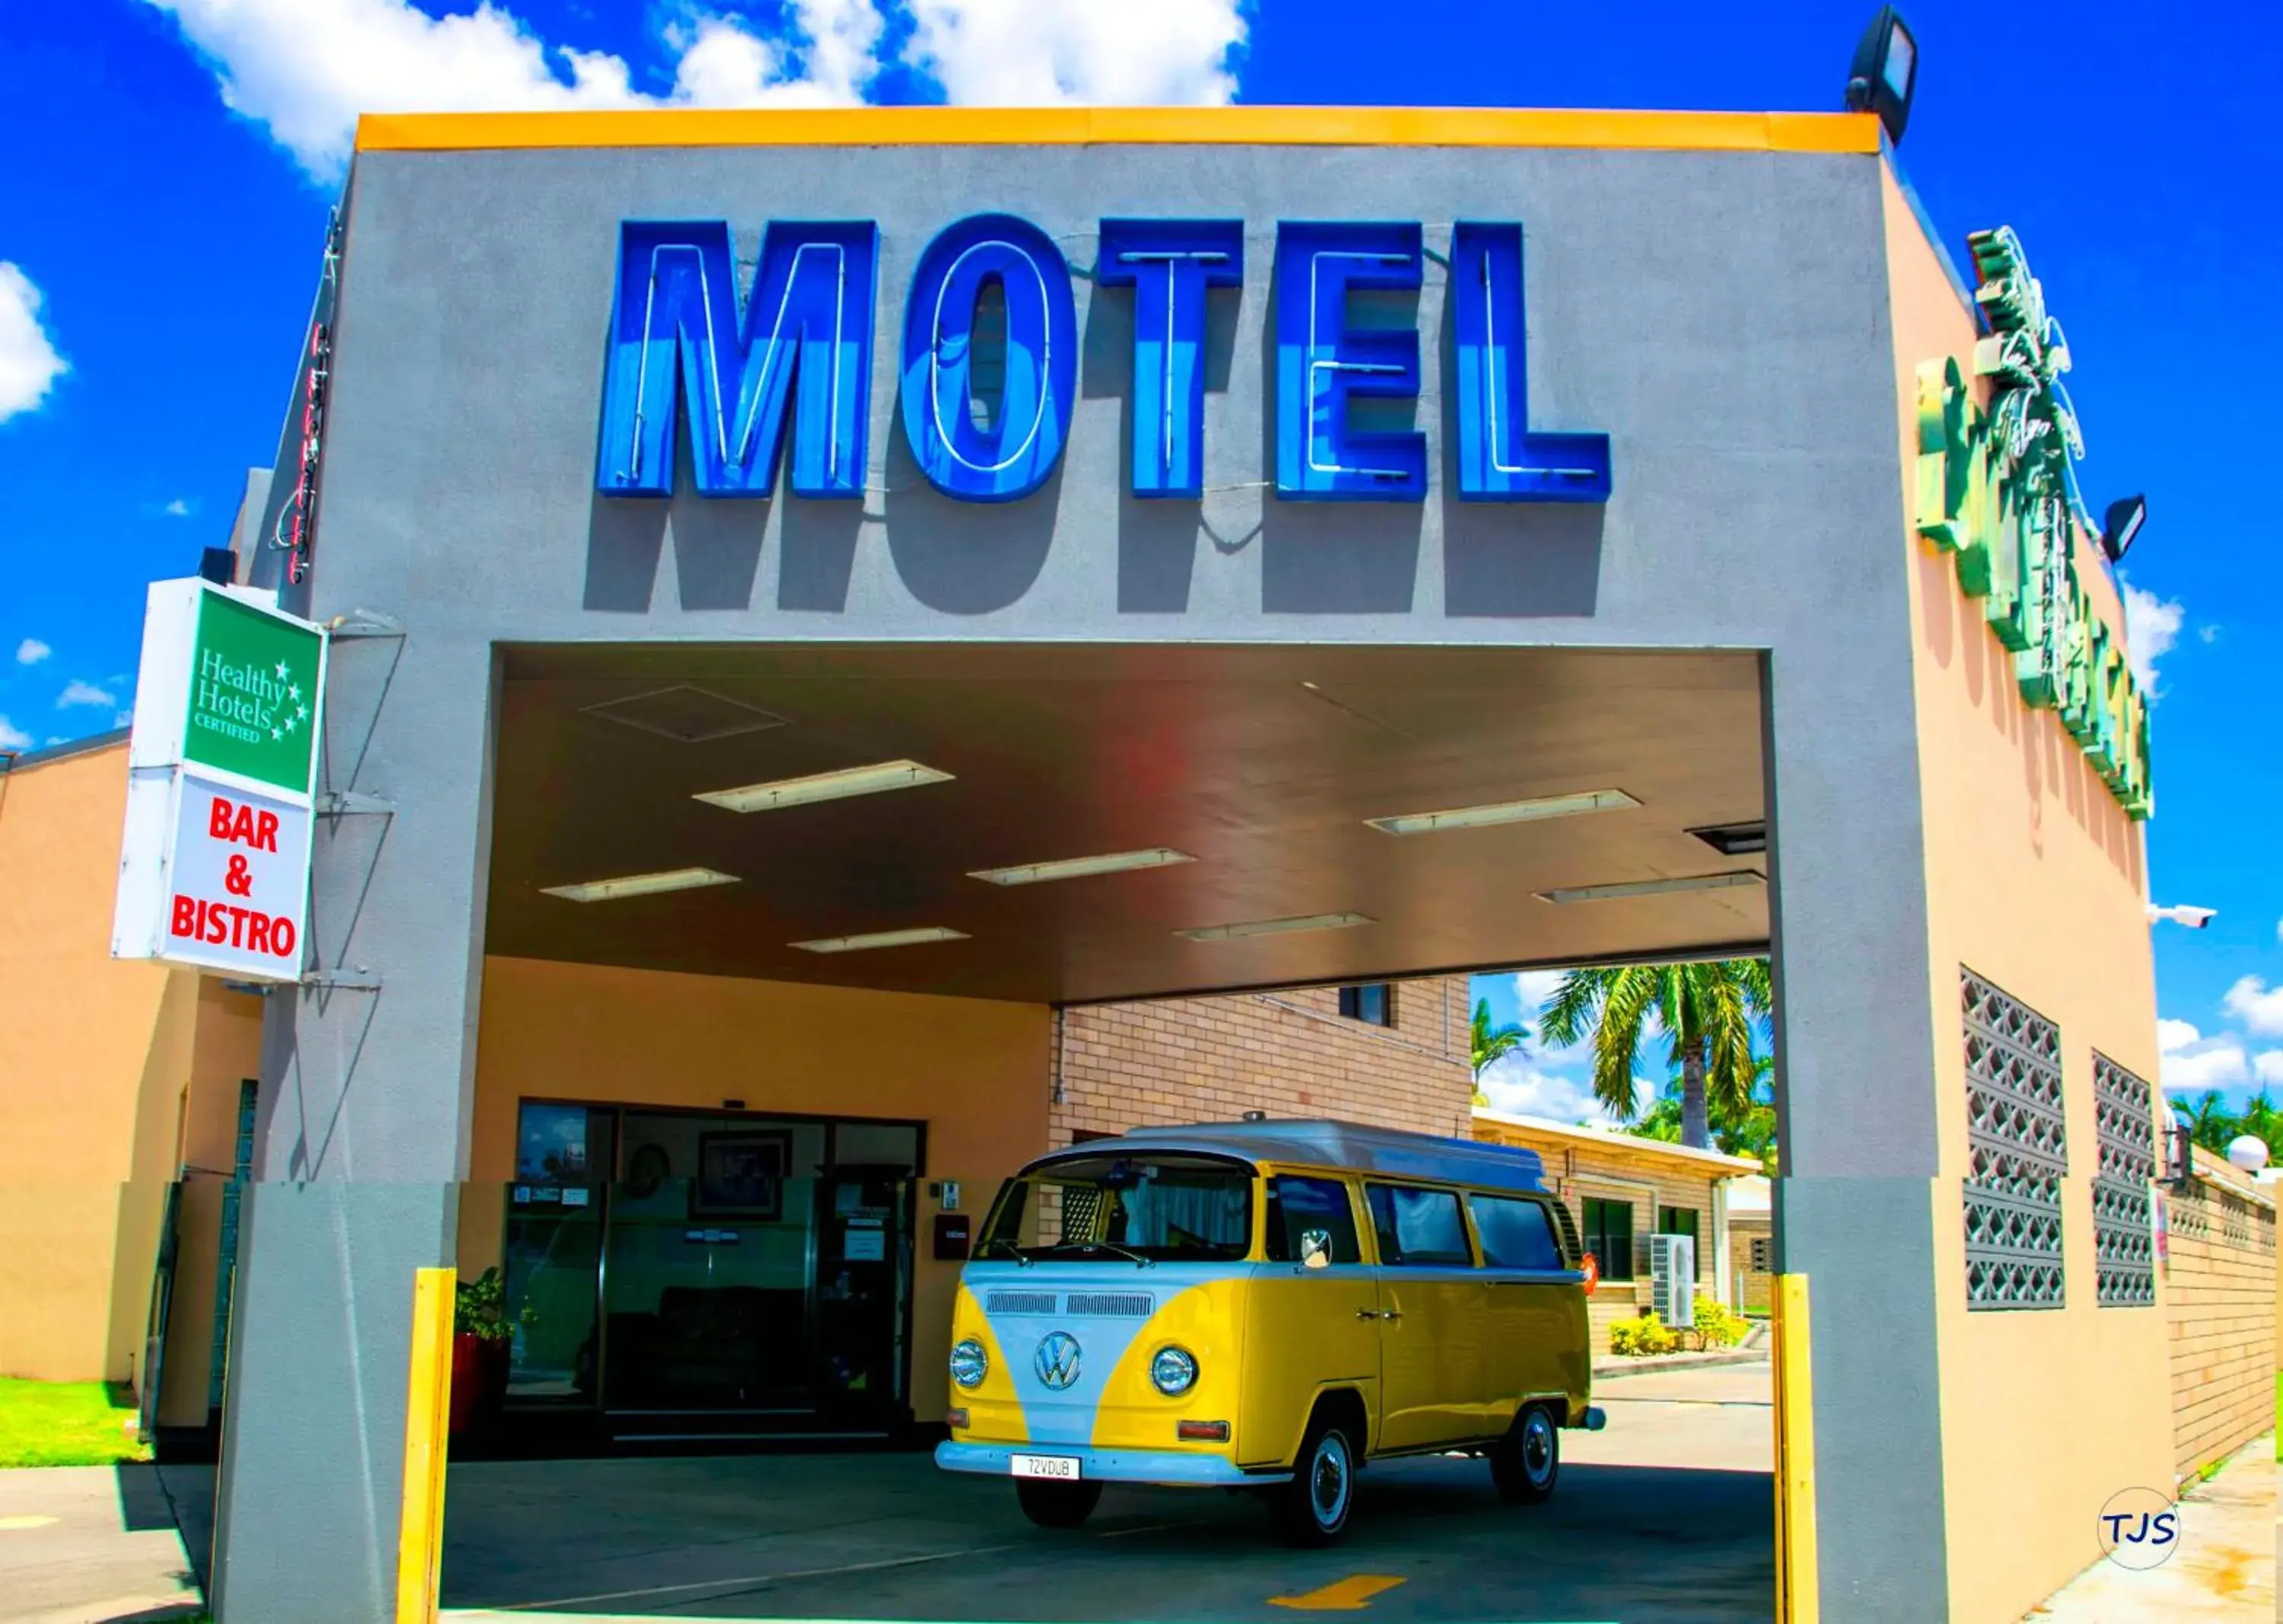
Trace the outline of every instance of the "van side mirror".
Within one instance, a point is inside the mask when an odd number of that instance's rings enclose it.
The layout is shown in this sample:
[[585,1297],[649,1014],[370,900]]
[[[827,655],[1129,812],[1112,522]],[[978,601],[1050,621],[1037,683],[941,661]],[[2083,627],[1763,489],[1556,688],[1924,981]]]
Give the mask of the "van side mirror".
[[1330,1251],[1331,1238],[1328,1230],[1313,1229],[1302,1231],[1301,1238],[1302,1267],[1309,1269],[1326,1268],[1331,1262]]

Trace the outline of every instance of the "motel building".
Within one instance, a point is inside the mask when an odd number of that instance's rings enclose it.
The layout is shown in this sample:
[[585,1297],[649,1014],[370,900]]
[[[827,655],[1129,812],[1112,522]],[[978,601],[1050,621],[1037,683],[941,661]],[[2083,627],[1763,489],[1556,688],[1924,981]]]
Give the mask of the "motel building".
[[[205,579],[153,587],[134,738],[12,771],[0,827],[43,817],[85,849],[24,863],[57,933],[121,956],[72,1038],[128,1080],[97,1099],[120,1170],[0,1212],[12,1326],[49,1245],[99,1237],[118,1266],[69,1330],[145,1375],[169,1425],[219,1421],[214,1604],[225,1623],[393,1617],[417,1271],[498,1265],[527,1306],[503,1415],[632,1447],[651,1435],[873,1432],[940,1422],[947,1310],[964,1239],[1003,1175],[1079,1134],[1258,1111],[1528,1136],[1468,1112],[1466,972],[1772,952],[1781,1149],[1758,1271],[1797,1294],[1780,1355],[1786,1568],[1799,1607],[1851,1623],[2014,1620],[2093,1558],[2100,1508],[2119,1488],[2174,1480],[2166,1288],[2154,1243],[2157,1053],[2141,824],[2153,808],[2147,725],[2102,532],[2074,495],[2059,336],[2023,246],[2000,223],[1926,220],[1877,116],[1231,109],[1030,112],[930,109],[367,117],[337,219],[281,446]],[[1721,1167],[1642,1149],[1631,1175],[1539,1124],[1549,1170],[1609,1237],[1694,1227],[1715,1295],[1732,1291]],[[152,1339],[150,1244],[173,1203],[173,1320]],[[72,1169],[72,1102],[9,1153]]]

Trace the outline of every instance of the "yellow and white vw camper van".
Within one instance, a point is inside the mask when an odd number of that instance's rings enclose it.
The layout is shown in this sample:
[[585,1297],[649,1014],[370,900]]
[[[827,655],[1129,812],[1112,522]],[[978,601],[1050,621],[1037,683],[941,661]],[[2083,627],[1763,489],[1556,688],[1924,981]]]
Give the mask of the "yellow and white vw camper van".
[[1560,1428],[1602,1425],[1589,1401],[1590,1343],[1579,1243],[1565,1206],[1545,1188],[1539,1158],[1523,1150],[1324,1121],[1251,1121],[1142,1131],[1082,1144],[1035,1160],[1001,1190],[962,1274],[954,1323],[948,1439],[936,1452],[944,1469],[1010,1477],[1025,1512],[1044,1526],[1074,1526],[1090,1515],[1106,1482],[1260,1489],[1272,1497],[1280,1534],[1297,1544],[1326,1544],[1344,1531],[1357,1470],[1372,1458],[1462,1451],[1488,1456],[1498,1491],[1512,1501],[1542,1501],[1556,1485]]

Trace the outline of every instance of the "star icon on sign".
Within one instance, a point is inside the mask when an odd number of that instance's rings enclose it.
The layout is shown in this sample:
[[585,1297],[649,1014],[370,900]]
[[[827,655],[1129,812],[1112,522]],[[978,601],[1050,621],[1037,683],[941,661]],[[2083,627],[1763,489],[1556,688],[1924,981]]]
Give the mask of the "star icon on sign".
[[290,699],[298,702],[301,698],[301,691],[300,686],[296,683],[288,685],[287,692]]
[[[285,720],[283,725],[284,733],[290,735],[298,726],[297,719],[289,715]],[[275,730],[272,737],[276,736]]]
[[277,678],[282,681],[287,677],[289,674],[288,665],[281,660],[275,668],[275,673]]
[[270,730],[270,736],[273,741],[278,741],[282,737],[280,730],[273,727]]
[[298,719],[306,720],[309,714],[307,706],[297,706],[295,714]]

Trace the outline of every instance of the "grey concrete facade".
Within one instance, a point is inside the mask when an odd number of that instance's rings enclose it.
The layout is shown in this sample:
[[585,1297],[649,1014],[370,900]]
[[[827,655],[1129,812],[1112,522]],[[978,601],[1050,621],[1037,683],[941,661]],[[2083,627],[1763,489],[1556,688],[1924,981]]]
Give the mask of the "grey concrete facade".
[[[331,819],[318,846],[314,934],[326,964],[371,972],[379,991],[316,988],[273,999],[219,1512],[219,1609],[227,1622],[391,1617],[410,1268],[450,1260],[452,1181],[465,1175],[488,839],[487,771],[499,645],[666,641],[918,640],[1418,644],[1762,650],[1766,659],[1786,1157],[1786,1266],[1815,1277],[1814,1371],[1825,1615],[1874,1622],[1940,1617],[1944,1527],[1928,1187],[1937,1157],[1901,465],[1876,156],[1417,148],[947,146],[362,153],[352,178],[309,613],[381,613],[406,635],[338,644],[329,699],[328,787],[381,797],[394,811]],[[631,503],[593,495],[596,421],[619,221],[726,217],[747,255],[767,219],[876,218],[882,246],[869,496],[859,503]],[[1434,263],[1418,301],[1432,491],[1422,505],[1280,503],[1274,497],[1270,257],[1278,219],[1422,220],[1437,252],[1455,219],[1524,223],[1533,425],[1611,434],[1617,487],[1608,508],[1461,504],[1445,491],[1443,292]],[[897,420],[895,339],[915,258],[944,224],[989,209],[1035,221],[1084,272],[1103,215],[1242,217],[1248,231],[1247,285],[1214,306],[1203,500],[1140,503],[1123,494],[1132,304],[1078,276],[1081,396],[1062,465],[1024,503],[962,506],[924,485]]]

